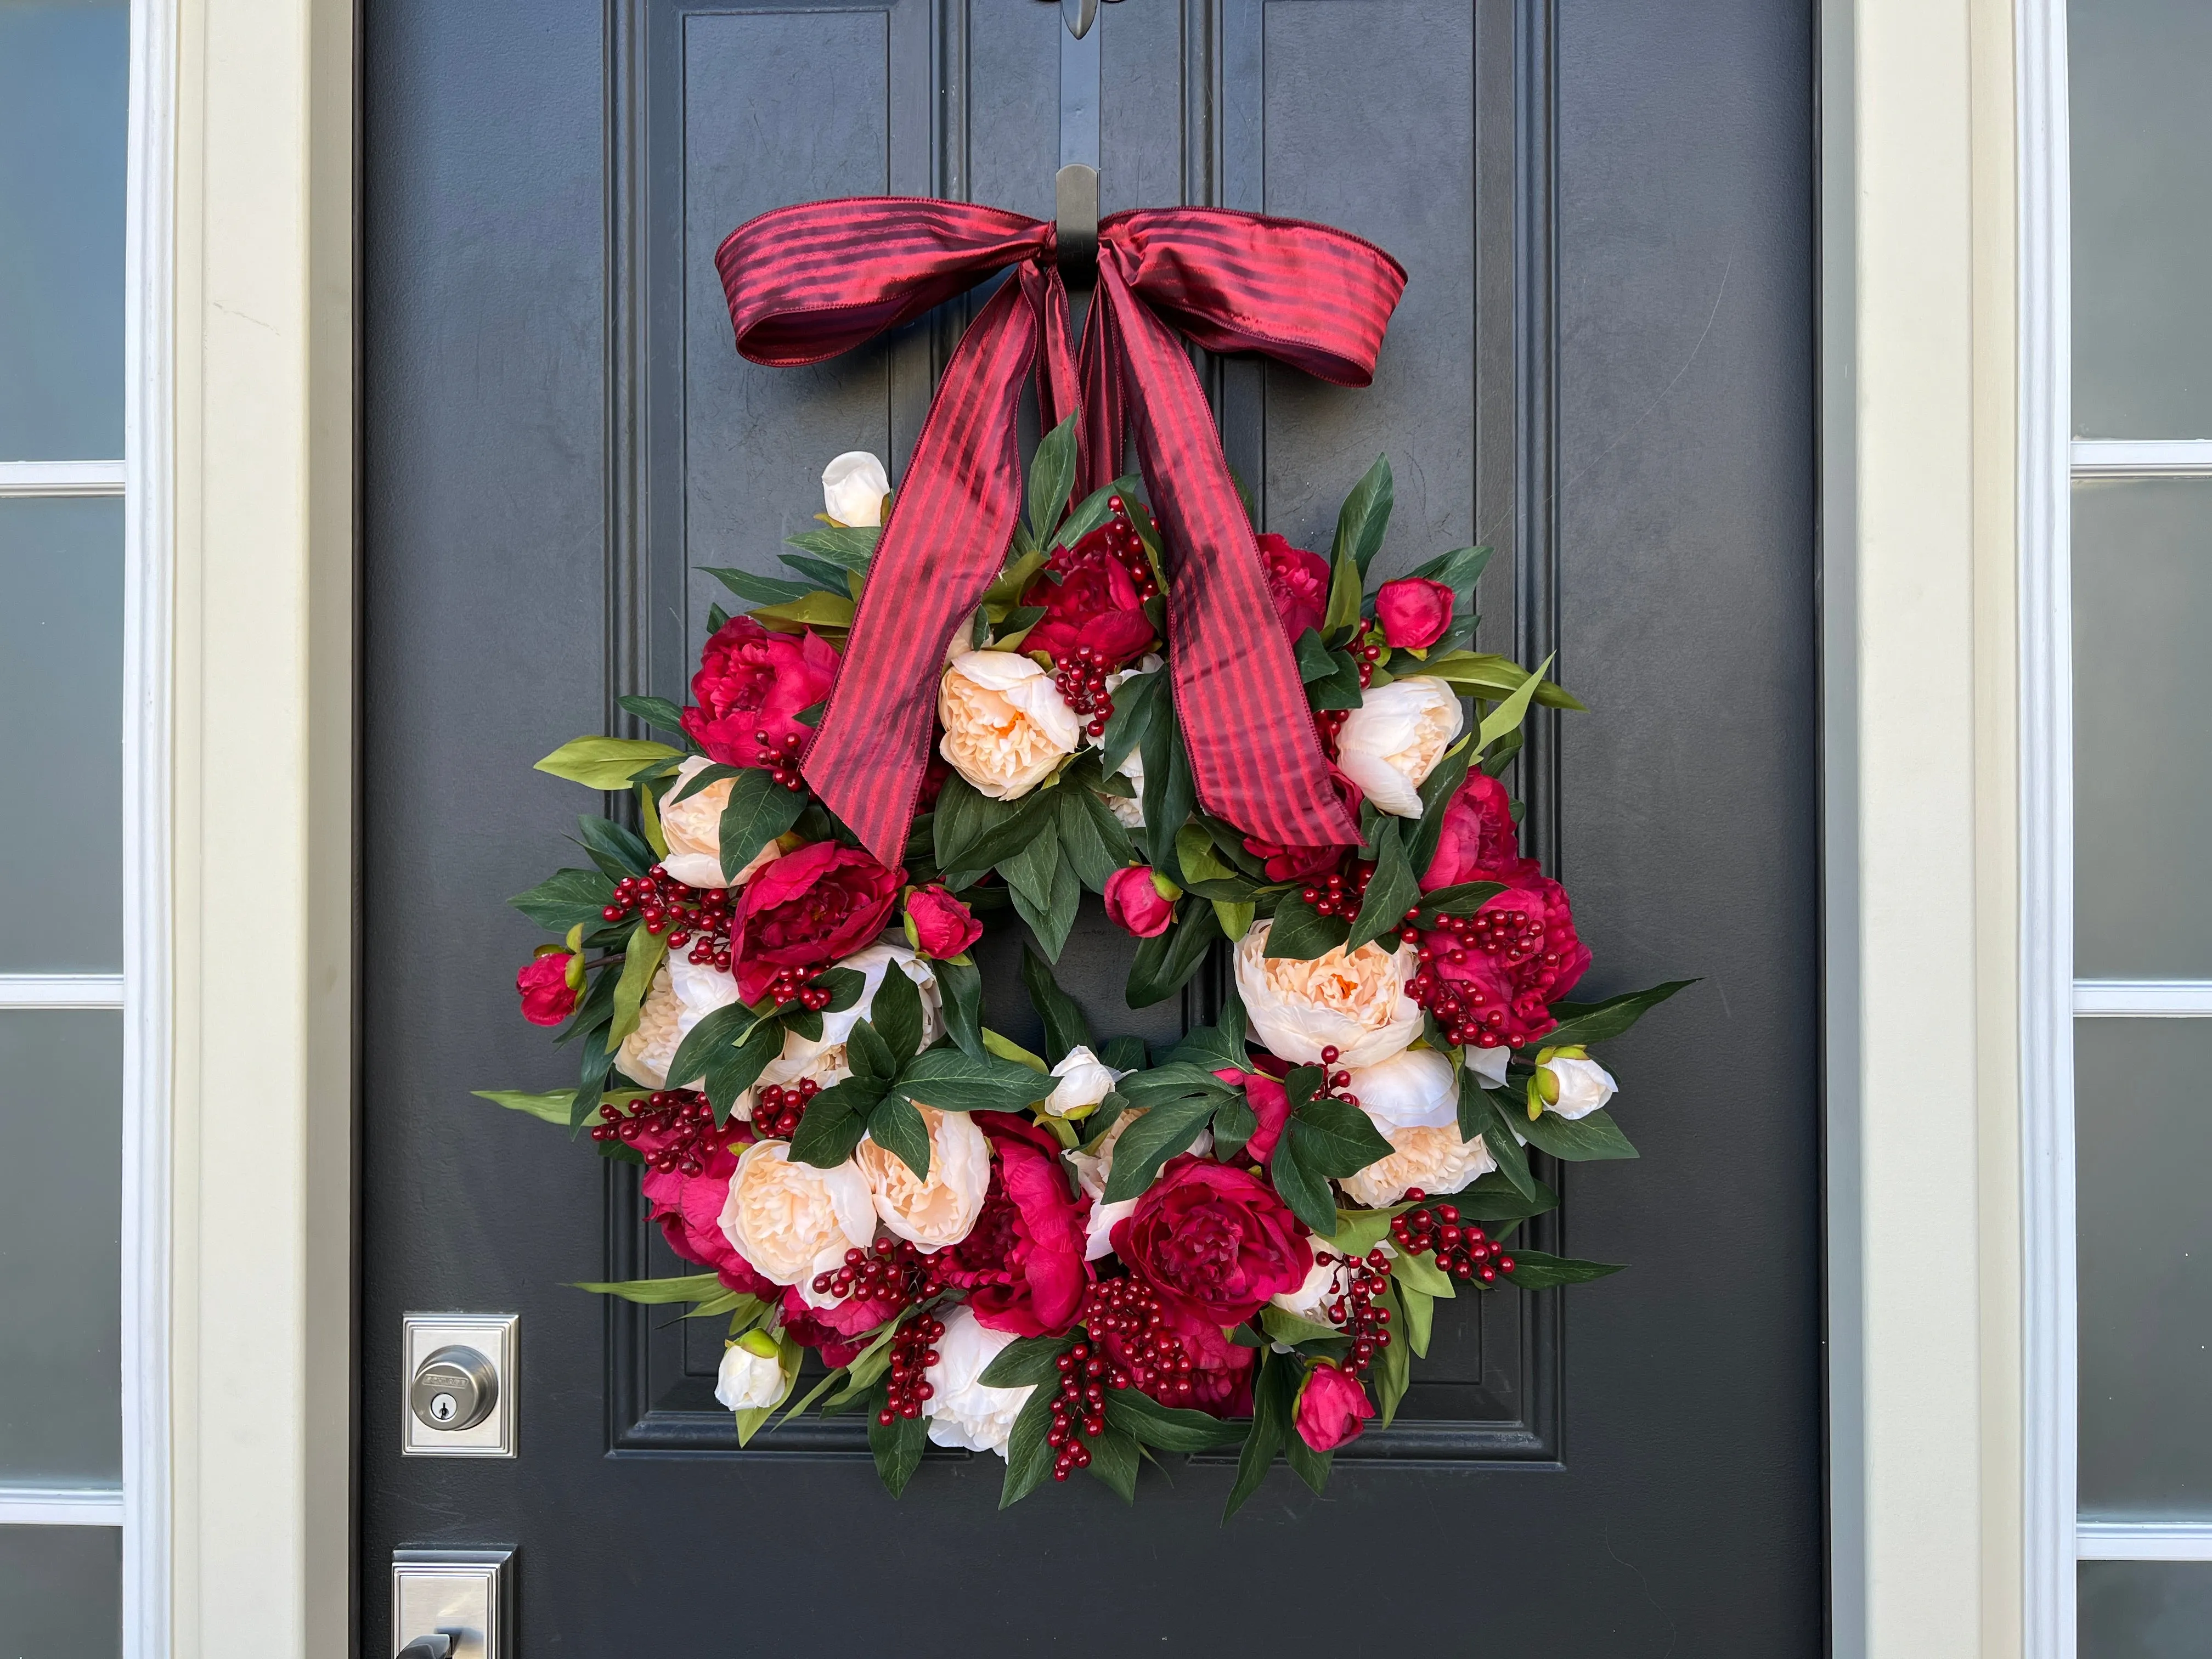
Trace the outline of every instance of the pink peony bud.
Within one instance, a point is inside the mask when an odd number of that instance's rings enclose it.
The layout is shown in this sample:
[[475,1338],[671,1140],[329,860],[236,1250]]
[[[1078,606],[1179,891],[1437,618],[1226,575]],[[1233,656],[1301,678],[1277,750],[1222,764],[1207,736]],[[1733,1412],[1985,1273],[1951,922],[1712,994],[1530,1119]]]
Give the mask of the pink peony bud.
[[915,949],[935,958],[947,958],[961,955],[981,936],[983,928],[965,903],[952,896],[942,885],[933,884],[927,888],[908,890],[905,903],[908,933]]
[[556,949],[539,953],[517,973],[516,982],[525,1018],[541,1027],[561,1024],[574,1011],[577,1002],[577,990],[569,981],[570,951]]
[[1174,903],[1160,891],[1150,866],[1137,866],[1117,870],[1107,881],[1103,901],[1109,915],[1121,927],[1139,938],[1152,938],[1164,932],[1174,922]]
[[1455,601],[1452,588],[1423,578],[1408,578],[1384,583],[1376,599],[1376,615],[1383,629],[1385,642],[1393,648],[1425,648],[1441,638],[1449,625]]
[[1304,1443],[1316,1452],[1330,1452],[1359,1437],[1364,1420],[1376,1414],[1360,1382],[1331,1361],[1317,1360],[1311,1365],[1297,1395],[1293,1413],[1297,1429]]

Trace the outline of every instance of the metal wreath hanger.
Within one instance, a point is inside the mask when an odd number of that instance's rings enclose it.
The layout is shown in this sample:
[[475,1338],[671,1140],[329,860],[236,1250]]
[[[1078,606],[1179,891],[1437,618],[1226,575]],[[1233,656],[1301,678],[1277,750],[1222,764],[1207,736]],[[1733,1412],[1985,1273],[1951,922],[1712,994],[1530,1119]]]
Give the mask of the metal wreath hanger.
[[[1081,40],[1087,34],[1097,18],[1099,0],[1059,0],[1066,26],[1074,38]],[[1109,4],[1118,0],[1108,0]]]

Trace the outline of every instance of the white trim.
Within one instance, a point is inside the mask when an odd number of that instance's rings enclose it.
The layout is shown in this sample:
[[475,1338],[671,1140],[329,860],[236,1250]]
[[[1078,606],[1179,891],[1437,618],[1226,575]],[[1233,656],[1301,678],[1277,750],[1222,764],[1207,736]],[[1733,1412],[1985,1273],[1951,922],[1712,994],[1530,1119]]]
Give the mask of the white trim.
[[121,1163],[123,1565],[121,1651],[125,1659],[167,1659],[172,1650],[171,1305],[172,1302],[170,853],[172,836],[172,645],[177,27],[177,0],[131,0],[127,155],[125,281],[125,427],[123,944],[126,987]]
[[25,1009],[94,1009],[122,1007],[125,1000],[125,979],[119,975],[0,975],[0,1010]]
[[125,1521],[125,1502],[119,1487],[40,1487],[0,1485],[0,1525],[121,1527]]
[[2079,1017],[2133,1018],[2190,1018],[2212,1016],[2212,981],[2110,981],[2087,980],[2076,981],[2074,989],[2074,1012]]
[[2082,1560],[2109,1560],[2212,1562],[2212,1522],[2082,1522],[2078,1528],[2077,1555]]
[[0,498],[104,496],[123,495],[125,486],[126,462],[120,460],[0,462]]
[[2022,1649],[2027,1659],[2075,1659],[2077,1419],[2072,971],[2074,854],[2070,633],[2070,161],[2064,0],[2016,0],[2019,233],[2019,452],[2021,1199],[2023,1471]]
[[2075,441],[2070,446],[2070,466],[2077,477],[2129,477],[2212,476],[2212,441]]

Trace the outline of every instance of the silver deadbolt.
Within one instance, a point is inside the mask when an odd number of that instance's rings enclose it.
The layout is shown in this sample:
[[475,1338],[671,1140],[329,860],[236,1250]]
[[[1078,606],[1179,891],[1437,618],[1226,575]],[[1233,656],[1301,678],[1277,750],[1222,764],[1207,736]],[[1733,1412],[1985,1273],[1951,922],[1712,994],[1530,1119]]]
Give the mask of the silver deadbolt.
[[416,1370],[410,1389],[410,1407],[419,1423],[434,1431],[455,1431],[472,1428],[489,1415],[498,1400],[498,1376],[493,1363],[479,1351],[462,1345],[448,1345],[432,1352]]

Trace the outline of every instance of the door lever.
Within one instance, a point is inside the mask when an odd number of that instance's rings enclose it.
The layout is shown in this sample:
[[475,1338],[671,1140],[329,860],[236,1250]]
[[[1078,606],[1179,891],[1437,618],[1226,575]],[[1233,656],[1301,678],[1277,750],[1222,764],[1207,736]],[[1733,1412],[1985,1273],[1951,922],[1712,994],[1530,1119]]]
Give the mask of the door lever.
[[416,1638],[402,1649],[394,1659],[450,1659],[453,1650],[453,1638],[450,1634],[436,1632]]

